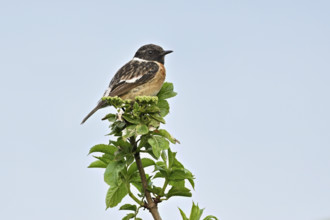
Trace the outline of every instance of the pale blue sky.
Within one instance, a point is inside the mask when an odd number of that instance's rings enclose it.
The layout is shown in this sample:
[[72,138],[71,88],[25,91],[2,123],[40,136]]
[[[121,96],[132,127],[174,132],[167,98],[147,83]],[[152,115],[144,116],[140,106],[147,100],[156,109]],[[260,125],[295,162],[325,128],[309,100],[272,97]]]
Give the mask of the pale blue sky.
[[[121,1],[26,1],[13,0],[0,2],[0,90],[1,107],[0,124],[1,148],[0,219],[9,220],[73,220],[92,220],[120,219],[125,214],[116,209],[105,211],[104,200],[107,186],[103,181],[102,170],[86,169],[92,158],[86,154],[93,144],[106,143],[107,123],[99,121],[109,109],[99,111],[81,127],[80,121],[94,106],[103,93],[114,73],[126,62],[131,59],[137,49],[143,44],[154,43],[175,51],[166,58],[167,80],[174,83],[178,96],[171,100],[171,113],[167,118],[166,128],[181,141],[181,145],[172,147],[182,161],[196,176],[196,190],[191,198],[178,198],[160,205],[160,212],[164,220],[179,219],[178,206],[187,211],[190,207],[192,199],[202,207],[206,207],[205,213],[216,215],[222,220],[321,220],[330,217],[330,12],[330,1],[324,1]],[[151,219],[149,213],[145,212],[142,219]]]

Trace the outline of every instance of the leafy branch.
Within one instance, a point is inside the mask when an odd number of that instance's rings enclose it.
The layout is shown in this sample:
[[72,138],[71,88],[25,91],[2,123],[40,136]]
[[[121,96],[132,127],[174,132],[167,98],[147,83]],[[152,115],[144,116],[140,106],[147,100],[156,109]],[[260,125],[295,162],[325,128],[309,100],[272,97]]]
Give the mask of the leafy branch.
[[[170,143],[174,144],[181,143],[164,129],[160,129],[161,124],[165,124],[165,117],[169,112],[169,105],[167,99],[175,96],[172,83],[165,83],[156,97],[144,96],[138,97],[133,101],[127,100],[123,100],[117,97],[109,97],[103,98],[109,106],[114,106],[117,110],[117,114],[108,114],[102,119],[110,121],[110,139],[108,144],[100,144],[93,146],[88,153],[101,153],[100,156],[93,156],[96,160],[89,165],[89,168],[105,168],[104,180],[109,186],[106,198],[106,207],[111,208],[115,207],[121,202],[124,197],[128,196],[133,200],[134,204],[124,204],[118,209],[122,210],[131,211],[122,220],[134,219],[139,220],[137,216],[141,208],[149,210],[155,220],[162,220],[158,211],[158,204],[175,196],[192,197],[191,189],[187,188],[187,183],[194,190],[194,175],[181,164],[176,157],[176,152],[172,152],[170,148]],[[163,182],[162,186],[156,186],[153,181],[160,178]],[[150,173],[146,173],[146,167],[152,167],[155,169]],[[180,210],[183,219],[188,219],[182,214],[182,210]],[[197,210],[193,203],[193,209]],[[194,220],[198,218],[188,218]]]

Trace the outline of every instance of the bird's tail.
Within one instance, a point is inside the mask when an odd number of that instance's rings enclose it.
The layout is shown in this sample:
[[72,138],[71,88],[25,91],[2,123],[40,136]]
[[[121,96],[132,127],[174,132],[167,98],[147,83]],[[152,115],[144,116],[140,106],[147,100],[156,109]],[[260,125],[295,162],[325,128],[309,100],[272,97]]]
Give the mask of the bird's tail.
[[82,124],[90,117],[98,110],[104,107],[105,107],[105,103],[104,101],[100,101],[94,109],[82,120],[81,124]]

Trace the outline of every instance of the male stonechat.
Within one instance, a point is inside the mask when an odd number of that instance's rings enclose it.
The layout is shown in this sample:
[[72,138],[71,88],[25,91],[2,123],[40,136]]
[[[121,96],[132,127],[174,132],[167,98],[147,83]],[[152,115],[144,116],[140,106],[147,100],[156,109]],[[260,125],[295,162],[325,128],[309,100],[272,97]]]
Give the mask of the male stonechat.
[[[163,48],[157,45],[152,44],[148,44],[139,48],[135,54],[132,60],[127,63],[119,69],[112,79],[107,90],[104,93],[103,97],[112,97],[117,96],[123,99],[127,99],[134,100],[136,96],[153,96],[157,95],[161,88],[165,80],[166,75],[166,71],[164,65],[164,59],[165,55],[174,52],[170,50],[163,50]],[[96,107],[85,117],[81,123],[82,124],[91,116],[98,110],[106,106],[106,102],[101,99],[98,103]]]

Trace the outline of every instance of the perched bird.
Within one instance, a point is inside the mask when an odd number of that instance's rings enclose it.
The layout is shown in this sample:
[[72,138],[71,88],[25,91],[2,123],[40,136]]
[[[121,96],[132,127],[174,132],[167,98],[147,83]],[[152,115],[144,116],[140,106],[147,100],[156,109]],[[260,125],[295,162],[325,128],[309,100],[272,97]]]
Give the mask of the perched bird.
[[[132,60],[127,63],[119,69],[112,79],[107,90],[104,93],[103,97],[112,97],[117,96],[123,99],[129,99],[134,100],[136,96],[153,96],[157,95],[161,88],[164,82],[166,75],[166,71],[164,65],[164,56],[174,51],[169,50],[165,50],[161,47],[153,44],[148,44],[139,48],[135,54]],[[100,100],[95,108],[85,117],[81,123],[82,124],[91,116],[98,110],[106,106],[106,102],[101,100]]]

